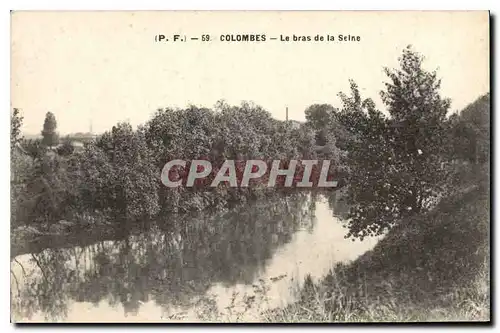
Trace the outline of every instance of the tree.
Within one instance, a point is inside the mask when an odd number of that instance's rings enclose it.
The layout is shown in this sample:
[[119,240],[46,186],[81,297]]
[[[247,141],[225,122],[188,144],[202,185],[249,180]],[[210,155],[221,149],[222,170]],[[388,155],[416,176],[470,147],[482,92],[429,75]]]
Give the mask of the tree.
[[423,57],[409,48],[404,50],[400,60],[401,70],[385,70],[392,82],[386,84],[386,91],[381,92],[381,96],[391,116],[389,123],[391,130],[393,147],[396,161],[400,161],[405,167],[402,175],[407,175],[411,184],[407,187],[409,192],[405,199],[414,212],[420,212],[430,197],[435,196],[444,189],[440,186],[446,178],[445,171],[441,166],[443,160],[442,155],[445,149],[447,124],[446,115],[450,105],[450,100],[441,98],[439,94],[441,80],[437,79],[437,73],[425,71],[422,67]]
[[316,133],[316,144],[320,146],[324,146],[328,144],[332,140],[332,136],[329,136],[329,134],[334,134],[333,126],[334,122],[333,116],[336,111],[334,107],[328,104],[314,104],[305,109],[306,124],[313,129]]
[[11,118],[11,154],[10,159],[11,177],[10,188],[11,226],[17,226],[22,218],[18,213],[19,206],[22,201],[26,186],[26,182],[29,178],[33,168],[31,159],[24,153],[22,149],[15,149],[16,145],[23,139],[20,134],[23,119],[18,109],[14,109]]
[[450,104],[449,100],[441,98],[439,94],[440,83],[435,72],[428,72],[422,68],[423,57],[408,47],[403,52],[400,62],[400,69],[384,69],[390,81],[385,83],[386,89],[380,93],[389,113],[389,118],[375,108],[375,104],[369,99],[363,100],[355,83],[351,82],[352,97],[340,94],[344,107],[337,117],[351,135],[344,146],[347,151],[346,162],[350,171],[349,180],[348,200],[353,206],[350,213],[349,236],[362,238],[370,234],[380,234],[398,222],[411,215],[426,211],[430,206],[432,199],[445,191],[446,172],[442,165],[446,136],[446,113]]
[[393,207],[397,200],[397,193],[390,193],[390,183],[394,183],[395,179],[390,179],[391,175],[389,171],[392,157],[389,140],[387,133],[387,119],[380,111],[376,110],[374,103],[369,99],[363,100],[355,83],[351,81],[351,96],[340,94],[343,105],[342,110],[337,114],[337,118],[349,134],[343,139],[341,147],[345,150],[341,163],[346,166],[348,171],[346,180],[348,184],[347,202],[352,206],[348,215],[349,225],[349,232],[347,237],[353,236],[362,238],[369,234],[377,234],[383,232],[395,218],[392,209],[385,210],[385,207]]
[[[94,148],[93,144],[87,147],[82,157],[82,164],[86,166],[82,171],[87,183],[87,187],[96,191],[89,191],[86,200],[90,197],[100,201],[99,207],[108,208],[114,212],[115,217],[130,221],[134,221],[155,216],[159,212],[158,190],[160,183],[160,173],[155,166],[150,149],[147,147],[144,129],[140,128],[134,132],[130,124],[126,123],[119,123],[101,137]],[[95,166],[88,165],[93,159]]]
[[47,112],[43,127],[43,129],[41,133],[43,137],[42,142],[45,146],[51,147],[57,145],[58,143],[58,135],[56,131],[57,125],[57,123],[54,114],[50,112]]
[[305,110],[305,117],[307,122],[312,128],[316,130],[320,130],[328,126],[332,122],[335,109],[334,107],[328,104],[314,104],[310,106]]
[[23,118],[20,114],[20,113],[19,109],[15,108],[14,107],[11,117],[11,133],[10,137],[11,141],[11,149],[18,143],[22,140],[22,138],[20,134],[20,130],[22,126]]
[[451,131],[449,141],[451,158],[465,160],[475,164],[489,162],[490,147],[490,98],[489,93],[482,96],[468,106],[458,114],[454,114],[450,119]]
[[68,172],[68,161],[60,157],[56,154],[47,154],[35,161],[33,170],[27,183],[26,203],[21,209],[26,211],[28,223],[33,222],[52,224],[61,219],[70,219],[74,211],[74,205],[78,189],[75,182],[74,175]]

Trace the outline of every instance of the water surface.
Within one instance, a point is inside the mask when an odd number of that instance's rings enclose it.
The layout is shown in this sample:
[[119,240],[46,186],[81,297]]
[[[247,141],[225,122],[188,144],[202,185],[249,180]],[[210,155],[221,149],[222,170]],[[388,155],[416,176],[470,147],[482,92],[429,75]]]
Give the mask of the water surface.
[[349,262],[373,247],[378,240],[374,238],[354,242],[344,239],[346,232],[338,212],[344,208],[335,200],[315,199],[301,196],[260,202],[224,214],[161,222],[162,227],[153,227],[146,232],[129,236],[122,240],[101,241],[88,246],[57,249],[48,248],[41,252],[17,256],[11,263],[11,290],[13,319],[17,321],[88,321],[92,322],[137,321],[259,320],[259,313],[263,310],[283,305],[293,300],[306,275],[310,274],[314,280],[325,276],[336,262]]

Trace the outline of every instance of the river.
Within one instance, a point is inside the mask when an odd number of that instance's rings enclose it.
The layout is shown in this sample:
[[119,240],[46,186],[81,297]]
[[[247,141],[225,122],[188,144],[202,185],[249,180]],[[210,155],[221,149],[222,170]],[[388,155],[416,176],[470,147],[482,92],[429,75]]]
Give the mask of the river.
[[152,227],[146,232],[133,234],[121,240],[107,240],[80,247],[46,249],[40,252],[20,255],[11,261],[11,296],[13,320],[17,322],[43,322],[48,321],[81,322],[236,321],[259,321],[261,311],[287,304],[295,299],[298,290],[309,273],[314,281],[326,275],[335,263],[351,261],[372,248],[379,239],[370,237],[361,242],[344,239],[346,233],[341,215],[344,208],[337,198],[330,199],[300,196],[292,198],[259,202],[219,215],[207,215],[175,220]]

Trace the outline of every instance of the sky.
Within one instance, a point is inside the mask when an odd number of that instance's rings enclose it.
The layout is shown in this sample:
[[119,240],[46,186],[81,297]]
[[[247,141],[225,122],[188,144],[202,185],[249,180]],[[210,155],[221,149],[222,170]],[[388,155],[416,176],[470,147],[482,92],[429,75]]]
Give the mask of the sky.
[[[356,80],[363,97],[371,97],[383,111],[379,93],[386,78],[383,67],[398,67],[398,58],[408,44],[425,56],[424,68],[437,71],[442,80],[441,95],[452,99],[452,111],[460,110],[480,96],[489,91],[489,12],[298,12],[147,12],[15,12],[11,13],[11,108],[20,108],[24,117],[23,134],[39,134],[47,111],[55,114],[60,134],[89,131],[91,124],[93,133],[102,133],[121,121],[128,121],[134,126],[145,123],[159,107],[184,107],[189,104],[211,107],[222,98],[232,105],[251,100],[268,110],[275,118],[284,119],[286,106],[289,110],[289,119],[304,120],[304,111],[310,104],[327,103],[340,107],[338,92],[349,92],[349,79]],[[220,41],[219,36],[227,34],[265,34],[268,40],[256,43]],[[332,42],[282,42],[279,35],[294,36],[332,35],[337,39]],[[158,33],[170,37],[174,34],[197,37],[207,33],[212,41],[154,42]],[[360,42],[338,41],[338,34],[360,36]]]

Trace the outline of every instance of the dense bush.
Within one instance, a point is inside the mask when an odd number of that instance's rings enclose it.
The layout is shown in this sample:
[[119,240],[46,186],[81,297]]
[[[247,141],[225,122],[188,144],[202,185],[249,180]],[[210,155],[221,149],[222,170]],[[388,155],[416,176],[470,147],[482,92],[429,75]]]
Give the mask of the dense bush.
[[[190,187],[168,188],[161,184],[160,177],[164,164],[170,159],[207,159],[217,164],[226,159],[299,159],[305,156],[314,157],[314,131],[305,126],[293,127],[284,122],[273,119],[269,112],[251,103],[244,103],[240,106],[230,106],[220,101],[214,110],[192,106],[185,109],[159,109],[145,125],[133,130],[130,124],[121,122],[92,142],[86,143],[82,151],[69,153],[63,146],[55,152],[47,149],[43,142],[37,141],[25,142],[26,155],[31,157],[33,165],[21,194],[16,194],[22,201],[16,210],[25,212],[16,217],[15,225],[36,223],[49,226],[60,219],[79,220],[81,216],[104,215],[115,224],[132,223],[154,218],[162,211],[166,213],[183,213],[208,209],[218,210],[227,208],[274,193],[272,189],[234,188],[222,185],[215,188],[207,188],[202,191]],[[22,171],[16,167],[14,173]]]

